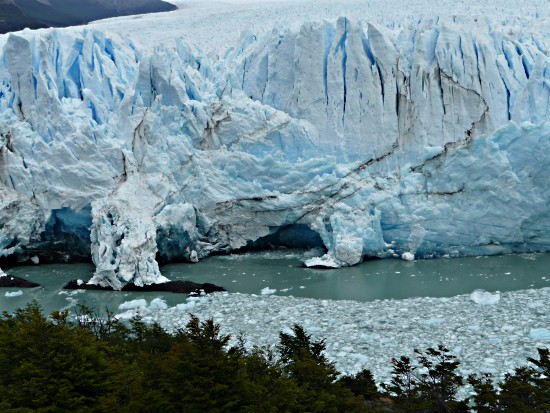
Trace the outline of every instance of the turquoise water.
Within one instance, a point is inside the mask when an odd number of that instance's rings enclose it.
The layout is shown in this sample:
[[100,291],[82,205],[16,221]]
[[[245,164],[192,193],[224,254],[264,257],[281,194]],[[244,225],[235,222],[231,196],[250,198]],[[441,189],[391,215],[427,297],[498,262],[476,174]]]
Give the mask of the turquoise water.
[[[265,288],[276,290],[273,294],[324,299],[344,299],[360,301],[370,301],[380,299],[400,299],[425,296],[444,297],[470,293],[477,288],[492,291],[507,291],[550,286],[550,254],[523,254],[488,257],[472,257],[408,262],[401,260],[382,260],[365,262],[358,266],[333,270],[309,269],[302,267],[303,251],[280,250],[275,251],[211,257],[196,264],[172,264],[161,267],[161,272],[169,278],[213,283],[224,287],[230,292],[258,294]],[[47,312],[84,302],[89,305],[116,310],[122,302],[142,298],[149,301],[160,296],[170,305],[184,302],[188,296],[179,294],[94,291],[78,292],[62,290],[63,285],[70,280],[79,278],[85,280],[90,278],[94,269],[92,264],[53,264],[49,265],[8,267],[4,269],[6,273],[40,283],[43,287],[32,289],[21,289],[24,295],[6,298],[5,294],[19,289],[0,289],[0,311],[10,311],[23,305],[32,299],[38,300]]]

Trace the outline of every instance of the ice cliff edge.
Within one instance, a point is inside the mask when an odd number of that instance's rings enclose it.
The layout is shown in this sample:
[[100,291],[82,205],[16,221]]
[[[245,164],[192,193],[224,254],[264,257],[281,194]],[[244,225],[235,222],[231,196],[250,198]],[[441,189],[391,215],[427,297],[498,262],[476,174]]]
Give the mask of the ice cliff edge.
[[358,264],[365,255],[381,257],[428,257],[550,250],[550,60],[545,36],[497,31],[488,22],[427,20],[408,28],[389,28],[340,18],[334,22],[306,23],[296,30],[278,29],[266,36],[244,36],[241,43],[218,60],[179,40],[175,50],[159,47],[152,55],[143,53],[129,41],[89,29],[24,32],[0,40],[0,254],[25,259],[35,255],[67,260],[92,257],[97,269],[91,282],[120,288],[129,281],[138,285],[164,282],[157,261],[183,260],[196,261],[216,251],[231,251],[293,227],[306,236],[317,233],[328,253],[313,263],[337,266]]

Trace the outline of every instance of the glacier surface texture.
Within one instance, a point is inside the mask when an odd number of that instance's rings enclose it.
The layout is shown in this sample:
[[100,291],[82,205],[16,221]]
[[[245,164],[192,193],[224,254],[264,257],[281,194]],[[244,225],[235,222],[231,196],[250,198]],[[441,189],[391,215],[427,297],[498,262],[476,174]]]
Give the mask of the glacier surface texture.
[[284,240],[284,230],[303,235],[305,244],[319,238],[328,252],[305,264],[337,267],[357,264],[366,256],[406,259],[550,250],[550,62],[547,37],[525,32],[509,32],[481,19],[424,19],[408,26],[372,24],[342,17],[335,20],[275,29],[262,35],[243,35],[238,44],[220,56],[203,52],[180,38],[173,47],[158,46],[154,51],[143,51],[129,39],[95,29],[24,31],[4,36],[0,42],[0,255],[20,260],[62,260],[93,259],[97,269],[91,282],[118,288],[131,281],[139,285],[164,282],[158,263],[176,260],[197,261],[215,252],[233,251],[267,240]]

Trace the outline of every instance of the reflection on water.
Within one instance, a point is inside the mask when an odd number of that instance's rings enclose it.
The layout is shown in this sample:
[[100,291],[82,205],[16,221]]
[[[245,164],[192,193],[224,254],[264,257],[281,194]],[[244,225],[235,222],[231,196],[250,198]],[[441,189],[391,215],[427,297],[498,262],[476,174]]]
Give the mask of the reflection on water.
[[[550,254],[528,254],[415,261],[389,260],[369,261],[357,266],[335,270],[307,269],[302,267],[303,251],[280,250],[236,255],[210,257],[197,264],[170,264],[161,268],[161,272],[170,279],[190,280],[201,283],[208,282],[222,286],[231,292],[258,294],[266,287],[276,290],[275,294],[326,299],[344,299],[362,301],[370,301],[380,299],[400,299],[423,296],[443,297],[469,293],[476,289],[491,291],[507,291],[550,286]],[[150,293],[94,291],[78,292],[60,290],[68,280],[79,278],[85,280],[91,277],[94,267],[90,264],[53,264],[37,266],[20,266],[5,269],[6,273],[40,283],[42,288],[23,290],[23,296],[6,297],[4,293],[15,291],[19,289],[1,289],[0,294],[0,310],[10,311],[23,305],[32,299],[37,299],[47,312],[82,302],[95,306],[116,310],[121,303],[133,299],[143,298],[149,301],[160,296],[170,305],[184,302],[188,296],[169,293]]]

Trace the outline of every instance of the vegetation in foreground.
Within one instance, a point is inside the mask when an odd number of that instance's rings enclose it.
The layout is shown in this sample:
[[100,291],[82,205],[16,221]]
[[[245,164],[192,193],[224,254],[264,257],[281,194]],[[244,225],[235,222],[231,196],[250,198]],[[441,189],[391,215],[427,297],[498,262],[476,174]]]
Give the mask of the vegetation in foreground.
[[[157,324],[148,325],[136,317],[126,326],[109,314],[103,319],[86,307],[81,307],[76,322],[70,322],[68,311],[56,312],[45,318],[38,303],[34,302],[12,314],[4,313],[0,316],[0,412],[34,412],[469,412],[550,412],[550,361],[548,349],[538,349],[539,359],[528,358],[531,365],[517,369],[496,386],[489,374],[461,377],[457,372],[459,361],[442,345],[422,351],[416,349],[414,361],[404,356],[393,360],[392,381],[377,387],[370,371],[364,370],[353,376],[341,376],[324,355],[325,340],[315,341],[298,325],[293,326],[293,334],[280,333],[280,342],[275,350],[256,348],[248,352],[242,344],[230,346],[230,337],[220,334],[220,327],[211,320],[202,322],[192,315],[185,329],[169,334]],[[467,383],[472,386],[472,396],[466,400],[457,400],[457,391]]]

